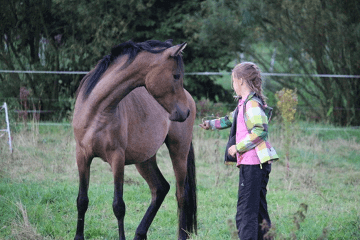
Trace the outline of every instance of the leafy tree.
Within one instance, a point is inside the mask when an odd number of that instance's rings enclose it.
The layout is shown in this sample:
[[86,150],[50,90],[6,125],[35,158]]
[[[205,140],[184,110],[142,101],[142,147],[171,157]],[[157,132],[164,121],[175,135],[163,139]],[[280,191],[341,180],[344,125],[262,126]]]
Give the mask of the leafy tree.
[[[234,2],[219,0],[220,1],[208,0],[201,2],[197,13],[189,15],[184,18],[184,27],[185,35],[189,42],[190,50],[186,51],[185,59],[188,66],[187,72],[217,72],[223,70],[230,71],[228,64],[234,59],[237,51],[241,50],[241,42],[245,35],[244,31],[240,28],[238,23],[241,19],[236,15],[236,11],[231,8],[238,5],[235,0]],[[214,83],[215,78],[207,76],[187,76],[187,87],[194,96],[205,97],[213,101],[233,102],[232,94],[218,85]]]
[[[354,0],[341,1],[337,0],[304,0],[300,1],[266,0],[252,1],[220,0],[169,1],[163,0],[135,0],[131,1],[113,0],[102,1],[72,0],[0,0],[1,35],[0,60],[0,67],[4,69],[88,71],[114,46],[127,40],[144,41],[150,39],[166,40],[172,38],[176,44],[185,41],[189,43],[184,55],[187,72],[195,72],[229,70],[228,64],[242,52],[250,56],[266,70],[273,68],[275,72],[359,75],[360,67],[359,55],[360,21],[358,17],[360,12],[359,2]],[[273,77],[267,86],[268,89],[278,90],[283,87],[297,88],[300,102],[309,107],[314,115],[320,118],[327,118],[336,124],[360,124],[360,88],[358,79],[306,77],[286,78]],[[36,99],[42,98],[41,103],[43,109],[70,109],[69,97],[73,97],[82,75],[43,75],[21,74],[0,74],[0,83],[3,87],[0,91],[0,97],[18,97],[20,86],[31,90],[31,96]],[[214,82],[214,77],[186,75],[185,87],[198,99],[205,97],[213,101],[231,101],[231,95]],[[267,56],[258,47],[262,45],[276,50],[276,64],[272,66]],[[57,101],[44,101],[50,98]],[[274,81],[280,85],[275,88]]]
[[[4,47],[0,47],[0,66],[4,69],[67,71],[88,71],[105,55],[109,53],[111,48],[119,43],[131,40],[139,42],[151,39],[165,40],[172,38],[176,44],[186,40],[189,44],[183,58],[189,71],[217,71],[224,68],[230,60],[227,49],[219,48],[217,43],[199,38],[202,18],[195,17],[202,8],[202,1],[176,1],[154,0],[147,1],[137,0],[132,1],[112,0],[105,1],[41,0],[20,0],[8,1],[2,0],[0,13],[2,25],[0,31],[1,41]],[[43,109],[51,109],[56,110],[70,107],[69,97],[73,97],[82,75],[44,75],[22,74],[1,74],[0,80],[4,90],[0,90],[2,97],[18,97],[20,87],[25,87],[31,91],[31,98],[36,99],[42,98],[41,103]],[[229,97],[220,86],[215,84],[209,76],[187,76],[185,84],[191,93],[199,98],[203,96],[215,100],[225,100]],[[59,103],[58,99],[65,100]],[[52,101],[44,101],[50,98]]]
[[[254,18],[259,20],[256,24],[261,30],[262,40],[277,48],[276,60],[280,63],[275,66],[276,71],[282,72],[314,74],[360,75],[360,52],[359,48],[360,38],[360,5],[359,1],[351,0],[346,1],[334,0],[327,1],[319,0],[312,1],[308,0],[297,1],[293,0],[288,1],[276,0],[264,0],[254,3],[245,4],[245,8]],[[360,112],[358,108],[360,104],[360,83],[359,79],[329,78],[322,78],[308,76],[299,78],[272,78],[285,87],[297,87],[299,98],[311,109],[314,114],[323,119],[329,118],[333,123],[344,125],[351,124],[360,125]],[[266,68],[269,68],[269,61],[265,61],[259,53],[252,46],[245,50]]]
[[[61,31],[61,19],[57,19],[53,13],[54,5],[51,0],[27,0],[23,1],[16,0],[12,1],[1,1],[1,24],[0,33],[2,45],[0,49],[1,68],[13,70],[63,70],[62,55],[61,50],[63,43]],[[51,75],[11,74],[0,75],[0,79],[2,87],[1,93],[3,97],[19,97],[20,87],[25,87],[31,91],[31,96],[36,99],[36,106],[42,105],[46,109],[56,109],[58,104],[59,93],[67,90],[61,86],[62,82],[57,76]],[[51,99],[43,102],[40,98]],[[56,100],[55,104],[50,100]]]
[[[209,44],[214,43],[218,46],[227,48],[230,54],[241,52],[250,57],[267,71],[295,73],[305,73],[306,77],[293,77],[289,78],[277,77],[272,77],[265,87],[275,92],[283,87],[290,88],[297,88],[300,102],[308,108],[313,117],[321,119],[328,119],[334,123],[342,125],[352,124],[360,125],[360,83],[359,79],[329,78],[312,77],[310,74],[360,75],[360,52],[359,48],[360,28],[360,2],[355,0],[342,1],[338,0],[323,1],[319,0],[312,1],[308,0],[269,0],[249,1],[223,0],[208,0],[203,3],[204,14],[200,36],[204,37],[209,40]],[[263,49],[264,44],[266,49],[273,48],[274,52],[266,56]],[[269,55],[273,55],[276,60],[273,66]],[[277,87],[274,83],[279,83]]]

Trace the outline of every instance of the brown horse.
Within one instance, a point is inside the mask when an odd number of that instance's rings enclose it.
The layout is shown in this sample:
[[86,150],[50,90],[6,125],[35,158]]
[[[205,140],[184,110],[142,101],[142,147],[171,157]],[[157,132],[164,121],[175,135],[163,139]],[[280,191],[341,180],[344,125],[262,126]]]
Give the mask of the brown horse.
[[85,76],[81,82],[78,90],[74,113],[73,124],[76,146],[76,158],[78,167],[80,184],[77,202],[78,215],[77,228],[75,239],[84,239],[84,221],[85,213],[88,207],[88,191],[91,161],[95,157],[99,157],[110,164],[114,179],[114,190],[113,211],[118,221],[119,235],[120,240],[125,240],[124,226],[125,204],[123,200],[124,166],[130,164],[135,164],[138,171],[148,184],[150,188],[152,197],[151,203],[136,231],[134,239],[147,239],[147,231],[170,188],[169,183],[165,180],[156,163],[156,152],[164,142],[169,150],[176,179],[176,195],[178,203],[179,226],[178,239],[186,239],[189,233],[196,232],[196,188],[194,155],[192,145],[192,132],[196,111],[195,105],[191,96],[183,87],[183,79],[184,71],[181,53],[187,43],[172,46],[171,40],[163,42],[151,40],[142,43],[126,42],[113,48],[110,55],[105,56],[90,73]]

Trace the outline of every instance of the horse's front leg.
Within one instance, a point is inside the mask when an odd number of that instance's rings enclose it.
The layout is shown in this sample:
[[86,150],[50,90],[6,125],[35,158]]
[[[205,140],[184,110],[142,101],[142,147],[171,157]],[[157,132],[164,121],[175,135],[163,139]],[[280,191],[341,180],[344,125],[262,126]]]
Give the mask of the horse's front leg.
[[81,150],[77,146],[76,153],[76,158],[78,167],[79,177],[79,191],[77,199],[77,208],[78,212],[77,227],[76,234],[74,239],[77,240],[83,240],[84,238],[84,232],[85,214],[88,208],[89,199],[88,198],[88,190],[90,174],[90,166],[92,158],[85,157]]
[[156,156],[151,157],[153,158],[141,163],[135,165],[138,171],[148,184],[151,192],[152,198],[151,203],[141,222],[136,231],[134,240],[143,240],[147,239],[147,232],[164,199],[170,188],[169,183],[165,179],[159,169],[156,162]]
[[123,194],[124,172],[124,168],[125,164],[124,155],[118,152],[113,154],[112,153],[112,158],[110,162],[112,168],[114,179],[114,192],[113,207],[113,211],[118,221],[119,239],[121,240],[125,240],[124,224],[125,208],[125,204],[123,200]]

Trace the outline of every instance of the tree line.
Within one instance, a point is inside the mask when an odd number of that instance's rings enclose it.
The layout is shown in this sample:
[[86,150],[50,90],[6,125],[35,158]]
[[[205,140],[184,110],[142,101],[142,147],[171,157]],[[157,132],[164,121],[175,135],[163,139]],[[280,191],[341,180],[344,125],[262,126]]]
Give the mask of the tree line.
[[[187,72],[220,71],[230,71],[233,65],[230,64],[242,54],[251,60],[259,64],[264,71],[312,74],[360,75],[360,53],[359,49],[360,37],[360,3],[355,0],[301,0],[261,0],[257,1],[217,0],[180,0],[176,1],[156,0],[136,0],[130,1],[116,0],[98,1],[78,0],[0,0],[0,28],[0,69],[66,71],[88,71],[117,44],[130,40],[137,42],[153,39],[163,40],[173,39],[174,43],[189,42],[183,57]],[[266,80],[266,89],[270,98],[274,92],[284,87],[297,89],[300,103],[309,108],[315,117],[328,120],[338,125],[360,125],[360,80],[355,78],[348,79],[308,77],[283,78],[279,77],[271,77]],[[34,99],[72,99],[83,75],[74,75],[0,74],[0,98],[18,97],[20,87],[27,87]],[[217,84],[213,76],[197,76],[187,75],[185,81],[185,86],[196,99],[207,98],[214,102],[232,102],[232,93]],[[72,108],[70,101],[41,101],[42,109]]]

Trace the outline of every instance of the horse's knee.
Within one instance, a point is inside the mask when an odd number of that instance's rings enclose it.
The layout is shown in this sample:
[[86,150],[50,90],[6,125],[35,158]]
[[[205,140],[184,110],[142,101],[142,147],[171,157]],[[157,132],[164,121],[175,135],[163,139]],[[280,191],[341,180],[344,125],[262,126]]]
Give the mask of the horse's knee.
[[125,204],[122,198],[114,198],[113,205],[113,211],[115,215],[118,220],[123,218],[125,215]]
[[86,211],[88,207],[89,201],[88,197],[86,196],[85,196],[79,194],[77,198],[77,206],[78,212],[84,214]]

